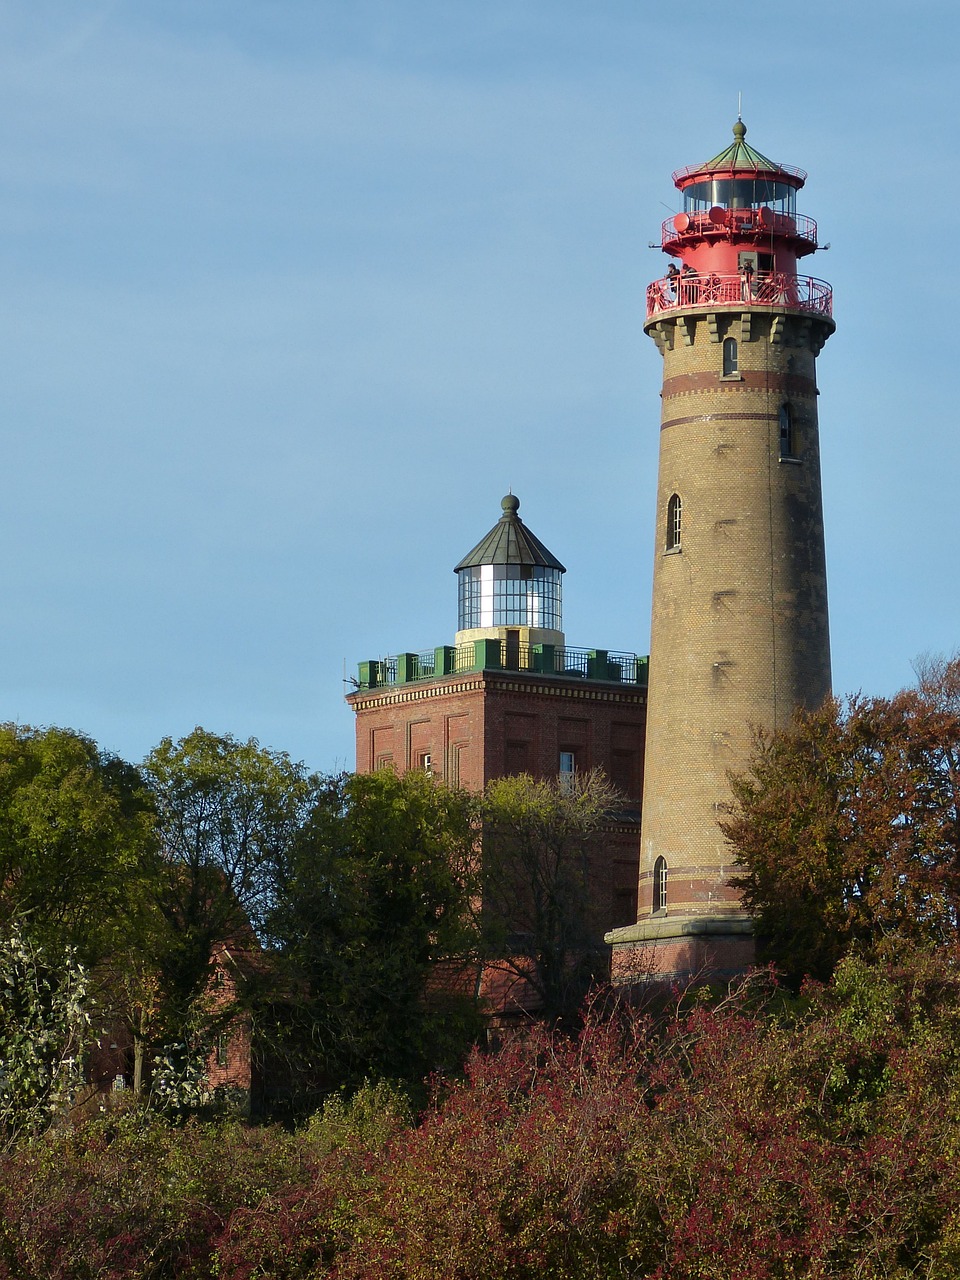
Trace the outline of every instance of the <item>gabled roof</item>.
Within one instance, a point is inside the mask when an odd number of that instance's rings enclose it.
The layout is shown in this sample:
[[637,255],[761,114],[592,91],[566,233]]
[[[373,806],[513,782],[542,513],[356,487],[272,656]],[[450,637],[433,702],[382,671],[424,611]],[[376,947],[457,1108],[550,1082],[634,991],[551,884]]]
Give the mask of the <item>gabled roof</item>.
[[484,565],[524,565],[550,568],[565,572],[565,567],[524,524],[518,514],[520,503],[514,495],[510,494],[503,498],[501,505],[503,514],[498,522],[487,534],[455,567],[455,572],[468,568]]

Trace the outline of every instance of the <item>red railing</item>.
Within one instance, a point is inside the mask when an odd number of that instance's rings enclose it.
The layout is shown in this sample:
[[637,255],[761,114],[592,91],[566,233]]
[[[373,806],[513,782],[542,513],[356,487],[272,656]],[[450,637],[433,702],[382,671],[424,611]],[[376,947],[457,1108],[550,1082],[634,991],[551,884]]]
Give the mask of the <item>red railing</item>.
[[662,223],[662,244],[707,236],[714,237],[737,234],[780,235],[817,243],[817,225],[815,220],[804,215],[779,213],[767,207],[756,209],[721,209],[677,214]]
[[802,185],[808,175],[803,169],[786,164],[774,163],[768,168],[752,168],[723,166],[713,167],[708,163],[697,165],[691,165],[674,172],[672,177],[675,184],[690,176],[701,175],[705,177],[720,175],[747,178],[761,174],[775,178],[781,175],[788,175],[799,180],[798,185]]
[[736,304],[761,305],[784,309],[807,311],[830,318],[832,314],[832,286],[816,278],[775,273],[759,273],[751,278],[744,275],[698,275],[692,273],[663,278],[650,284],[647,290],[647,318],[662,312],[693,308],[705,308]]

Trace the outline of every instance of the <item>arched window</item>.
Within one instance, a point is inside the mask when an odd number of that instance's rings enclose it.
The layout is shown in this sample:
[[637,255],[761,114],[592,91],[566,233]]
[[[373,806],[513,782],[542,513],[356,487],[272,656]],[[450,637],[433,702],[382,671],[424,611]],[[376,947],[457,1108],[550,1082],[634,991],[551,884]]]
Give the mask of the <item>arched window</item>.
[[667,864],[665,858],[660,855],[655,862],[653,877],[653,892],[652,907],[653,913],[665,912],[667,907]]
[[792,407],[787,403],[780,405],[779,414],[779,451],[781,459],[792,459],[796,457],[796,443]]
[[666,551],[679,550],[681,545],[682,506],[680,496],[675,493],[669,499],[667,508]]
[[738,344],[735,338],[729,337],[723,340],[723,377],[736,375],[738,372]]

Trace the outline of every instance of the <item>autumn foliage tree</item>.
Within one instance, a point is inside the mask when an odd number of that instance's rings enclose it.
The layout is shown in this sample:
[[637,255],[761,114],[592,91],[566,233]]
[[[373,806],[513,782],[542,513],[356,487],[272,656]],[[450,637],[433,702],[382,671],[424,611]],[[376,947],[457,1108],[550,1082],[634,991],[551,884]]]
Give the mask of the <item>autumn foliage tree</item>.
[[589,1014],[576,1037],[539,1029],[492,1054],[473,1054],[463,1080],[445,1083],[415,1125],[389,1088],[364,1089],[352,1102],[335,1099],[301,1132],[192,1124],[178,1130],[142,1113],[108,1118],[80,1129],[55,1131],[0,1158],[0,1279],[150,1276],[242,1280],[268,1275],[293,1280],[541,1280],[730,1280],[813,1280],[854,1276],[864,1280],[954,1280],[960,1269],[960,979],[946,955],[920,950],[879,965],[848,956],[829,985],[808,984],[801,1001],[785,1001],[760,978],[743,990],[651,1019],[628,1009],[602,1019]]
[[957,946],[960,920],[960,660],[928,664],[918,686],[888,698],[855,697],[844,703],[832,700],[816,711],[799,713],[788,732],[759,736],[749,771],[732,779],[733,805],[722,826],[743,869],[735,882],[755,917],[759,957],[774,962],[796,985],[807,973],[824,980],[848,951],[876,958],[907,942]]

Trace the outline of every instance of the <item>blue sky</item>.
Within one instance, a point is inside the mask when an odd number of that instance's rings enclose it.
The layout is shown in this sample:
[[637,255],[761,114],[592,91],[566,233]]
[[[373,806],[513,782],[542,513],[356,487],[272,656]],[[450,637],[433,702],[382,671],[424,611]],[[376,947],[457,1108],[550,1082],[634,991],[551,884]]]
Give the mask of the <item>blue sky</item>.
[[750,143],[811,175],[799,205],[832,245],[809,269],[834,285],[838,330],[818,361],[835,689],[887,693],[910,681],[913,658],[960,647],[957,367],[951,222],[960,208],[958,26],[948,3],[657,5],[645,0],[111,0],[8,0],[0,5],[0,458],[0,719],[70,725],[132,760],[195,726],[254,737],[326,771],[353,763],[352,724],[342,685],[360,659],[449,642],[457,624],[454,565],[498,517],[500,497],[512,487],[530,526],[565,563],[565,628],[570,644],[647,651],[659,408],[659,355],[642,331],[645,286],[667,262],[648,246],[677,198],[669,174],[726,146],[741,92]]

